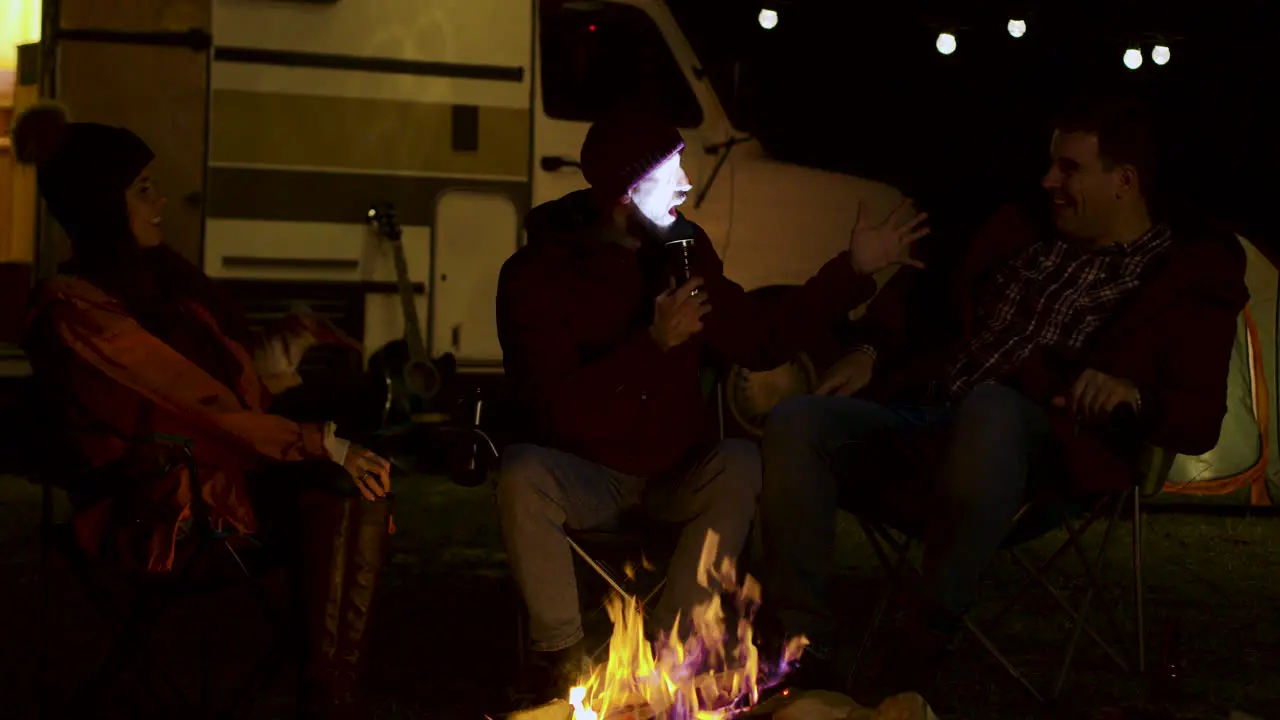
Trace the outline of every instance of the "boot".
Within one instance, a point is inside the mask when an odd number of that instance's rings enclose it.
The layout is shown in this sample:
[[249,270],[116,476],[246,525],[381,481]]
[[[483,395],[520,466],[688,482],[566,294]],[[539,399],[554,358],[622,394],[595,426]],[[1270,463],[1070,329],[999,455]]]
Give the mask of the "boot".
[[334,658],[334,683],[332,689],[335,700],[339,705],[355,707],[361,704],[356,696],[358,682],[367,661],[367,630],[381,575],[387,556],[392,501],[390,497],[372,502],[360,499],[350,504],[350,538],[338,636],[337,652]]
[[556,700],[568,700],[570,688],[582,680],[589,667],[584,641],[580,640],[572,646],[561,650],[544,652],[532,651],[521,670],[516,686],[512,690],[512,700],[518,709],[526,709],[541,706]]
[[387,544],[389,500],[371,503],[359,497],[344,497],[322,492],[305,492],[300,496],[303,549],[297,590],[303,624],[303,647],[299,694],[299,715],[304,718],[333,718],[349,716],[356,707],[354,693],[364,655],[365,630]]

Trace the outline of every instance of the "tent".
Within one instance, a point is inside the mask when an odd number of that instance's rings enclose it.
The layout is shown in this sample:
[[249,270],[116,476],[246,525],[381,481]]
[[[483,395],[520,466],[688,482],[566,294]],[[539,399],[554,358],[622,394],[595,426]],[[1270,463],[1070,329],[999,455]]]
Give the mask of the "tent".
[[1273,498],[1280,503],[1280,455],[1277,451],[1277,423],[1270,417],[1277,405],[1279,383],[1276,376],[1277,348],[1277,289],[1280,273],[1272,259],[1243,237],[1237,236],[1247,254],[1246,282],[1250,292],[1250,302],[1238,320],[1237,340],[1231,361],[1226,414],[1217,447],[1201,456],[1177,456],[1164,492],[1156,502],[1228,503],[1271,506]]

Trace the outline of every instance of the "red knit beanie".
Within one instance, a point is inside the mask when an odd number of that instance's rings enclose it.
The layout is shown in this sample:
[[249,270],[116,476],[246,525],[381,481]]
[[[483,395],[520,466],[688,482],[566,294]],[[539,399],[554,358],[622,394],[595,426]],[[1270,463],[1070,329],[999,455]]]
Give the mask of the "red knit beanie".
[[653,118],[620,115],[598,121],[589,129],[580,153],[581,167],[585,179],[602,198],[615,199],[622,197],[662,164],[684,148],[684,142],[676,128]]

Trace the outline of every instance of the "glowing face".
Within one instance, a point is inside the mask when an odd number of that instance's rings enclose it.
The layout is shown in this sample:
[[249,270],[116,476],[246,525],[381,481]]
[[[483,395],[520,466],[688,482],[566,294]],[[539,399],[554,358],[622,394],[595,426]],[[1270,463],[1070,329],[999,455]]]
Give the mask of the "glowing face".
[[161,245],[163,238],[161,228],[161,211],[167,201],[155,188],[152,178],[152,168],[149,164],[126,191],[126,204],[130,228],[135,239],[140,247],[147,248]]
[[669,228],[676,220],[678,207],[684,202],[691,188],[688,177],[681,166],[681,155],[677,153],[659,166],[632,189],[628,194],[629,201],[641,215],[658,228]]

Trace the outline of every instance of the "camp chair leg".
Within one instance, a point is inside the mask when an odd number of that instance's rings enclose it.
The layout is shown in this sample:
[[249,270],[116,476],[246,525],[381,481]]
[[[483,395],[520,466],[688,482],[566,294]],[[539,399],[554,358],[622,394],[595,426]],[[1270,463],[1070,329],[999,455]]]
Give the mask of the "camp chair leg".
[[41,535],[40,556],[41,578],[41,597],[40,618],[41,646],[39,662],[39,711],[41,720],[48,720],[51,710],[50,705],[52,665],[52,585],[51,581],[53,532],[53,506],[52,487],[46,478],[41,482]]
[[[624,598],[632,598],[632,594],[626,591],[609,567],[604,563],[591,558],[582,547],[571,538],[566,537],[572,549],[577,553],[582,560],[620,596]],[[602,604],[583,617],[584,624],[597,616],[606,606]],[[594,661],[608,646],[609,641],[607,639],[604,644],[589,653],[589,657]]]
[[219,716],[228,720],[232,718],[250,716],[258,697],[269,689],[285,660],[291,645],[296,645],[290,625],[285,621],[260,584],[255,582],[251,584],[253,594],[263,611],[269,626],[277,630],[271,645],[263,656],[257,661],[247,677],[230,696],[233,700]]
[[[1083,532],[1071,523],[1064,515],[1061,524],[1068,534],[1070,544],[1077,556],[1085,573],[1086,582],[1092,590],[1105,596],[1104,585],[1101,580],[1101,569],[1112,528],[1117,520],[1126,500],[1126,495],[1115,496],[1115,502],[1110,519],[1104,532],[1104,537],[1095,562],[1090,562],[1082,544]],[[1109,608],[1103,612],[1114,638],[1123,638],[1126,634],[1121,628],[1113,610]],[[1130,667],[1115,652],[1112,657],[1121,669],[1127,672]]]
[[666,584],[666,579],[664,576],[660,581],[642,600],[641,603],[644,607],[649,607],[650,601],[662,591]]
[[621,596],[629,596],[610,572],[603,567],[586,553],[579,544],[566,534],[565,537],[572,549]]
[[901,555],[909,549],[910,539],[905,540],[899,544],[885,529],[859,518],[859,522],[865,535],[883,568],[887,571],[896,564],[890,560],[884,546],[888,545]]
[[524,669],[528,652],[527,643],[527,609],[519,585],[512,576],[511,581],[515,607],[516,653],[516,670]]
[[1136,489],[1132,492],[1133,504],[1133,526],[1132,545],[1134,580],[1134,595],[1136,619],[1136,640],[1138,659],[1138,668],[1140,672],[1145,672],[1145,645],[1144,590],[1142,578],[1142,536],[1141,493]]
[[[1061,544],[1055,552],[1037,568],[1033,568],[1027,560],[1015,550],[1011,550],[1011,554],[1028,572],[1030,576],[1019,589],[992,617],[991,622],[998,623],[1022,601],[1037,583],[1051,592],[1064,608],[1070,607],[1045,580],[1045,576],[1070,549],[1068,541]],[[1097,520],[1105,515],[1105,507],[1100,502],[1079,527],[1079,533],[1082,537],[1095,524]],[[1074,618],[1074,610],[1068,610]]]
[[884,586],[879,595],[876,607],[859,642],[853,658],[846,682],[846,687],[851,684],[858,668],[862,657],[879,627],[895,589],[895,584],[891,578],[886,577]]
[[[1090,585],[1080,605],[1079,617],[1074,626],[1072,636],[1067,648],[1052,694],[1055,699],[1059,696],[1071,664],[1081,633],[1087,627],[1087,614],[1092,600],[1095,594],[1101,594],[1101,584],[1096,577],[1100,572],[1111,533],[1126,498],[1120,495],[1116,500],[1112,517],[1105,527],[1104,534],[1094,563],[1090,564],[1087,557],[1079,543],[1079,535],[1073,533],[1068,519],[1063,515],[1063,524],[1068,527],[1069,539],[1085,567],[1090,577]],[[1126,671],[1128,666],[1114,653],[1112,658]],[[1114,621],[1114,616],[1108,615]]]
[[904,568],[909,562],[909,539],[894,547],[898,554],[895,561],[890,560],[884,547],[881,535],[884,531],[878,532],[862,518],[858,518],[859,524],[882,565],[885,572],[884,586],[879,595],[876,607],[855,653],[845,685],[851,685],[858,666],[872,638],[878,629],[894,593],[902,577]]
[[[1123,665],[1123,661],[1118,652],[1102,639],[1092,626],[1082,622],[1080,614],[1060,592],[1050,584],[1048,580],[1042,575],[1044,565],[1038,570],[1018,552],[1010,552],[1015,560],[1032,576],[1030,582],[1033,586],[1037,584],[1051,596],[1059,606],[1071,619],[1074,626],[1083,624],[1085,632],[1106,652],[1111,656],[1114,661]],[[1000,615],[991,621],[994,623],[999,621]]]
[[[620,596],[624,598],[636,599],[632,594],[626,591],[608,568],[594,559],[572,538],[565,534],[566,539],[572,550]],[[665,585],[665,579],[639,603],[642,610],[650,599]],[[608,646],[611,640],[607,640],[603,644],[590,653],[589,657],[594,661]]]
[[201,621],[199,659],[199,691],[198,716],[202,718],[209,717],[210,703],[211,698],[209,658],[210,652],[210,618],[211,614],[209,610],[210,603],[207,595],[202,595],[199,599]]
[[[649,614],[644,610],[650,606],[650,601],[662,591],[666,584],[666,579],[664,576],[656,586],[639,601],[641,611],[647,620]],[[606,649],[611,641],[611,638],[594,650],[589,656],[594,660]],[[628,593],[623,593],[624,597],[631,597]],[[522,632],[524,628],[520,628]]]
[[966,615],[964,621],[968,629],[979,641],[990,652],[1009,674],[1013,677],[1040,703],[1046,703],[1045,699],[982,632]]
[[[891,592],[896,585],[894,581],[900,577],[901,570],[905,568],[920,572],[909,561],[910,538],[897,542],[892,541],[887,531],[860,519],[864,531],[881,562],[890,573],[887,579],[887,592]],[[1007,672],[1039,702],[1044,703],[1045,699],[1025,677],[978,627],[967,614],[963,619],[966,628],[987,650]],[[882,540],[891,543],[898,554],[899,563],[890,563],[884,549],[880,544]]]
[[[230,695],[231,701],[223,713],[214,712],[210,664],[211,600],[208,593],[201,593],[199,599],[201,620],[199,658],[199,683],[198,706],[201,717],[231,717],[235,708],[242,700],[240,692],[235,692]],[[247,566],[231,544],[221,533],[206,529],[207,534],[206,541],[214,543],[210,550],[219,549],[224,550],[235,563],[240,572],[247,578],[255,598],[261,605],[267,620],[274,629],[274,614],[262,591],[253,580]],[[256,663],[244,685],[248,687],[265,659],[274,653],[276,644],[275,639],[266,657]]]
[[163,689],[189,713],[192,709],[185,695],[175,681],[164,671],[150,666],[141,650],[147,638],[151,635],[158,617],[158,607],[146,597],[135,600],[131,609],[121,622],[105,607],[99,605],[100,612],[110,625],[112,633],[111,645],[106,658],[95,673],[78,688],[69,705],[72,716],[91,714],[92,707],[91,702],[109,677],[116,675],[127,665],[132,665],[139,678],[156,680]]

